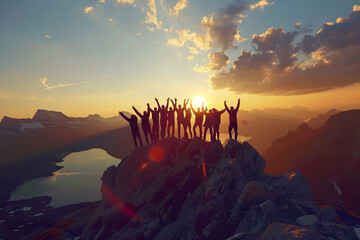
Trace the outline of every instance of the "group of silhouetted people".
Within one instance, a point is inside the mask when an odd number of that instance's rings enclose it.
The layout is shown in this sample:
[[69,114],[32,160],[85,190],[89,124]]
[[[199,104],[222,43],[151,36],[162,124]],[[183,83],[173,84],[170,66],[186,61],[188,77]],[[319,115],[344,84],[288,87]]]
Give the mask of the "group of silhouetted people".
[[[197,137],[196,130],[198,127],[199,137],[206,141],[206,137],[207,131],[209,131],[211,141],[219,140],[219,131],[221,120],[221,116],[226,110],[229,114],[229,126],[228,130],[230,139],[232,139],[232,129],[235,133],[235,140],[237,140],[238,131],[237,120],[237,114],[240,104],[240,98],[235,109],[232,105],[229,109],[225,100],[224,103],[224,109],[220,111],[214,108],[210,109],[204,108],[204,104],[196,109],[194,109],[190,101],[190,108],[186,108],[189,100],[184,100],[183,105],[177,105],[177,99],[171,100],[168,98],[165,106],[160,104],[157,98],[155,98],[158,108],[151,108],[149,103],[147,103],[147,110],[142,114],[133,106],[135,113],[140,117],[142,129],[147,143],[151,142],[155,142],[165,138],[166,132],[168,137],[174,137],[175,133],[175,111],[176,113],[176,118],[178,134],[178,138],[181,138],[181,127],[184,131],[184,137],[189,138]],[[129,122],[135,146],[138,147],[137,139],[141,145],[143,145],[138,125],[138,119],[135,114],[128,118],[122,112],[118,112],[122,117]],[[195,120],[192,130],[191,127],[191,120],[192,112],[195,116]],[[152,120],[152,128],[150,122],[150,113]],[[170,100],[173,106],[174,107],[169,106]],[[203,132],[203,126],[204,128],[204,135]]]

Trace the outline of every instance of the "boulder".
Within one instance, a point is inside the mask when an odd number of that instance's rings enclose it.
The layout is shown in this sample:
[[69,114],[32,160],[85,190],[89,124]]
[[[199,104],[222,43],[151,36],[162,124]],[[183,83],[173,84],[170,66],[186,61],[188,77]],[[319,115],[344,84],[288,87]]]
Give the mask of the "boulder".
[[324,207],[326,208],[321,208],[318,213],[318,217],[322,220],[329,221],[335,219],[337,216],[337,214],[335,210],[331,207]]
[[302,228],[298,226],[294,225],[276,222],[276,223],[271,224],[264,232],[261,237],[260,240],[296,240],[300,239],[305,240],[324,240],[328,239],[318,232],[314,231],[316,230]]
[[258,204],[263,202],[269,199],[272,200],[276,200],[278,196],[278,193],[270,186],[262,182],[258,181],[252,181],[248,183],[247,183],[243,189],[237,201],[239,204],[243,205],[247,205]]
[[311,188],[307,180],[304,175],[302,175],[299,171],[295,170],[291,170],[279,176],[277,180],[274,182],[273,187],[282,190],[284,194],[286,194],[288,198],[297,199],[297,200],[302,199],[308,201],[313,202],[312,193]]
[[319,221],[319,219],[314,215],[303,215],[305,216],[298,217],[296,220],[297,224],[301,225],[303,227],[307,228],[314,227]]
[[264,212],[267,211],[272,210],[275,206],[273,202],[274,201],[272,201],[269,199],[263,202],[264,203],[259,204],[259,206]]

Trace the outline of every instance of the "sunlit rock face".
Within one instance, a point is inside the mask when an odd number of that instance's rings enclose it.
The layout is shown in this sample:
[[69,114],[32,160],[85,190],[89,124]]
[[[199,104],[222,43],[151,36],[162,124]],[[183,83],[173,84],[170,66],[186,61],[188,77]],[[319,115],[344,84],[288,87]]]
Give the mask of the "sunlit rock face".
[[[109,167],[104,173],[102,179],[102,200],[82,231],[81,239],[211,239],[330,239],[358,239],[351,228],[335,223],[332,218],[324,218],[312,200],[311,189],[305,177],[298,170],[287,172],[278,177],[264,174],[265,161],[248,142],[240,143],[230,139],[224,148],[220,142],[203,142],[199,137],[191,140],[184,139],[167,139],[155,144],[136,149],[117,166]],[[309,223],[308,219],[318,219]],[[346,238],[340,238],[345,234]]]

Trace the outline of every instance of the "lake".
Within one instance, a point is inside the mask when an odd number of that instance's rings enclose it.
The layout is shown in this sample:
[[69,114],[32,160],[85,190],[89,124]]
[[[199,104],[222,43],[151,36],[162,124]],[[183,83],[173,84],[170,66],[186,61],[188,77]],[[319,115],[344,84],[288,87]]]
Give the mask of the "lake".
[[52,175],[54,176],[48,177],[37,178],[26,182],[15,190],[11,195],[11,200],[17,200],[46,195],[52,197],[51,206],[57,207],[80,202],[96,201],[101,199],[101,194],[100,190],[101,184],[101,177],[103,173],[109,166],[113,165],[117,166],[121,160],[110,156],[106,151],[99,149],[93,149],[85,151],[72,153],[63,159],[65,160],[57,165],[64,167]]

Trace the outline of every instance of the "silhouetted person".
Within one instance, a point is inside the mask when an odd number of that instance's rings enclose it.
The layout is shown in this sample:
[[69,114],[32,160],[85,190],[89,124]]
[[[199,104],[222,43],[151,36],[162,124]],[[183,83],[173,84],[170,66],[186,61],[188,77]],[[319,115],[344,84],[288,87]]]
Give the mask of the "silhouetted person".
[[237,114],[240,104],[240,99],[238,99],[237,108],[236,106],[235,110],[233,106],[231,106],[230,109],[229,109],[226,104],[226,101],[224,101],[224,104],[225,108],[229,114],[229,129],[228,127],[229,135],[230,139],[232,139],[232,135],[231,132],[233,128],[235,132],[235,140],[237,140],[238,131],[237,118]]
[[[186,108],[186,106],[188,101],[184,100],[183,107],[182,107],[180,103],[177,107],[177,100],[175,97],[175,102],[171,100],[172,103],[175,110],[177,114],[177,118],[178,136],[179,140],[181,137],[181,126],[184,126],[184,119],[185,119],[184,115],[184,111]],[[185,130],[185,127],[184,128]],[[185,136],[185,133],[184,134]]]
[[138,147],[137,143],[137,139],[138,137],[141,146],[143,146],[143,145],[140,134],[137,122],[138,118],[134,115],[132,114],[130,118],[126,117],[122,112],[119,112],[119,113],[125,120],[129,122],[135,147]]
[[212,129],[213,123],[213,113],[211,109],[210,108],[209,112],[206,112],[207,109],[205,109],[205,114],[204,112],[205,116],[204,129],[204,137],[203,139],[205,142],[206,138],[206,134],[208,129],[210,132],[210,139],[212,142],[213,138],[213,133]]
[[[175,108],[174,110],[171,106],[167,112],[167,119],[168,123],[167,128],[168,137],[174,137],[175,131]],[[172,129],[170,135],[170,128]]]
[[186,109],[185,110],[185,117],[183,123],[184,129],[184,133],[185,137],[189,138],[188,137],[187,130],[188,129],[190,134],[190,138],[192,138],[191,123],[191,110],[192,109],[188,108]]
[[149,144],[148,134],[150,138],[151,143],[152,141],[153,143],[153,137],[151,131],[150,123],[149,121],[150,113],[149,109],[148,111],[144,111],[142,115],[133,105],[132,109],[133,108],[135,112],[141,119],[142,131],[143,129],[144,134],[147,144]]
[[152,114],[152,119],[153,123],[152,130],[153,140],[156,141],[154,142],[159,141],[159,111],[155,106],[154,109],[151,109],[149,102],[147,105],[148,107],[148,112],[149,110]]
[[190,104],[190,105],[193,112],[195,116],[195,122],[193,127],[194,137],[196,137],[196,127],[199,127],[200,134],[200,138],[202,138],[202,127],[204,114],[205,112],[203,103],[202,102],[202,107],[201,111],[199,106],[197,109],[197,111],[195,111],[192,105],[192,101]]
[[156,101],[159,109],[160,115],[161,135],[161,139],[164,139],[165,137],[166,128],[167,124],[167,114],[169,102],[170,99],[168,97],[167,102],[166,108],[163,104],[160,108],[160,106],[159,102],[157,98],[155,98]]
[[219,129],[221,121],[221,115],[227,110],[225,109],[218,111],[217,109],[213,108],[213,136],[214,140],[219,140]]

